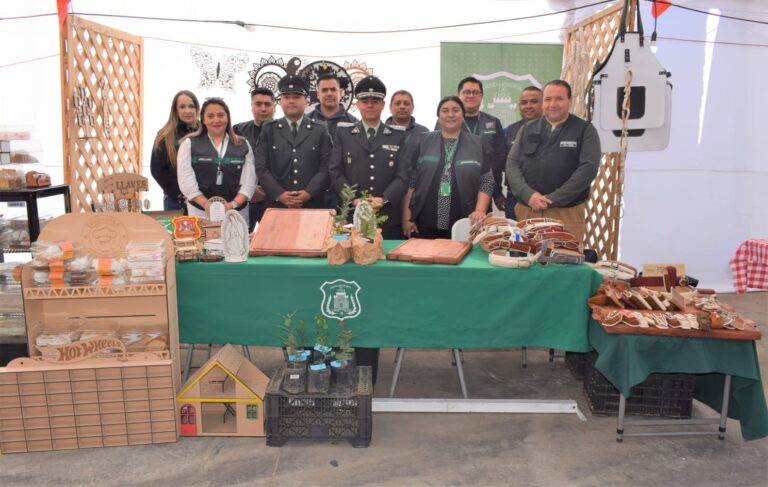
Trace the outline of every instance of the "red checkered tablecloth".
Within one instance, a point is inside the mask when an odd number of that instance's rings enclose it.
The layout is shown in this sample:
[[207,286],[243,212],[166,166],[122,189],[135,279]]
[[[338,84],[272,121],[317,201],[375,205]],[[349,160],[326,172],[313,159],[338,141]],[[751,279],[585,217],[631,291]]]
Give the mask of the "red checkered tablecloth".
[[759,289],[768,289],[768,239],[750,239],[742,243],[737,250],[730,262],[730,267],[733,277],[735,290],[737,294],[744,294],[748,288]]

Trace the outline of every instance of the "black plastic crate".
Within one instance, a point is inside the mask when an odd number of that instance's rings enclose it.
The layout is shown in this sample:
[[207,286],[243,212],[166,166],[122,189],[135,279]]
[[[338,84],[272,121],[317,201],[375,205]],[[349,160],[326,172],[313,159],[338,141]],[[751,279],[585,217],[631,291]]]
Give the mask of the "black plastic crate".
[[[695,376],[690,374],[650,374],[645,381],[633,387],[630,395],[626,401],[625,415],[632,415],[662,417],[684,419],[690,418],[692,410],[692,405]],[[586,366],[584,380],[584,392],[591,411],[595,415],[618,415],[620,396],[618,391],[594,366],[594,361],[589,361]]]
[[281,367],[273,375],[267,388],[265,402],[267,446],[282,446],[289,440],[347,440],[353,447],[369,447],[372,434],[372,413],[371,409],[372,393],[371,366],[358,366],[356,370],[356,389],[351,392],[339,392],[332,384],[330,394],[288,394],[282,390],[282,382],[285,369]]
[[583,380],[587,364],[594,360],[593,355],[594,352],[583,353],[571,352],[565,352],[565,363],[574,378],[578,380]]

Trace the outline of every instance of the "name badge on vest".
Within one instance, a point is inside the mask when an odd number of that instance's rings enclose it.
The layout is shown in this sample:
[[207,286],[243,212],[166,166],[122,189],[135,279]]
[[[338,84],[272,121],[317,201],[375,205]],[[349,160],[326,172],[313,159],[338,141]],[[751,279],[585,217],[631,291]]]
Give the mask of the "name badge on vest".
[[577,141],[561,141],[560,143],[560,147],[563,148],[577,148]]
[[222,185],[223,181],[223,173],[220,168],[218,169],[217,170],[216,181],[216,185]]

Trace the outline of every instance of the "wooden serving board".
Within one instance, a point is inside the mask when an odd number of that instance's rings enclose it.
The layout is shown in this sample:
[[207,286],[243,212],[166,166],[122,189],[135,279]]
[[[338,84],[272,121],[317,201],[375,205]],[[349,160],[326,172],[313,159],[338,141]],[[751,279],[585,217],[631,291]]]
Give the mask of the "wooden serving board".
[[399,260],[417,263],[449,264],[454,265],[458,264],[472,248],[472,243],[442,239],[424,239],[412,238],[399,245],[388,253],[385,257],[389,260]]
[[[667,329],[651,326],[647,328],[636,327],[632,327],[622,323],[614,326],[606,326],[602,324],[601,319],[611,311],[615,311],[619,308],[612,307],[591,305],[593,318],[600,322],[604,331],[610,334],[627,334],[705,338],[740,340],[760,340],[762,336],[754,323],[750,320],[745,320],[741,317],[737,318],[749,326],[743,330],[721,329],[713,329],[709,331],[699,330],[689,330],[670,328]],[[634,310],[646,315],[652,314],[665,313],[662,311]],[[689,305],[686,310],[686,314],[696,313],[696,307]]]
[[333,219],[329,209],[293,209],[267,208],[259,224],[258,230],[254,233],[250,243],[249,256],[276,256],[326,257],[324,245],[331,232]]

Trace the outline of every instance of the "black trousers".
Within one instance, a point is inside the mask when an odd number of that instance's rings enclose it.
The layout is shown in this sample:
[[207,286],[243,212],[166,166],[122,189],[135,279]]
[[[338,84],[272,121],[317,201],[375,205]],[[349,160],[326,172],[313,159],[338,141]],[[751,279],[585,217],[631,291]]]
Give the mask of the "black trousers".
[[356,362],[358,366],[372,366],[372,382],[375,386],[377,378],[377,373],[380,350],[381,349],[377,348],[355,347],[355,352]]

